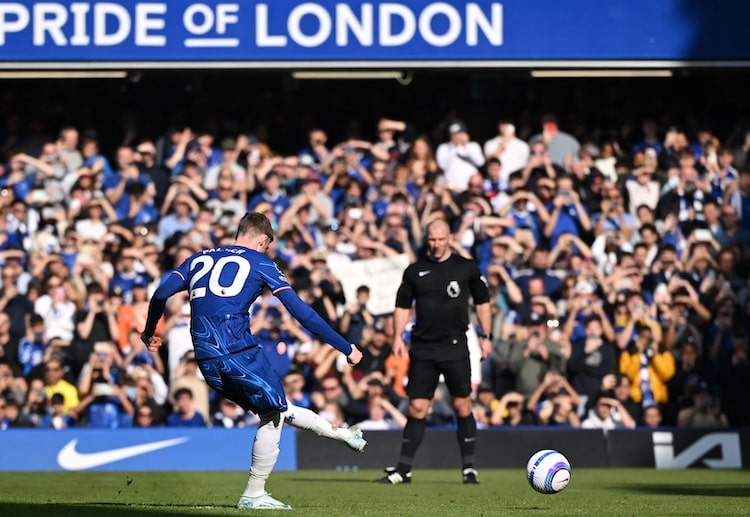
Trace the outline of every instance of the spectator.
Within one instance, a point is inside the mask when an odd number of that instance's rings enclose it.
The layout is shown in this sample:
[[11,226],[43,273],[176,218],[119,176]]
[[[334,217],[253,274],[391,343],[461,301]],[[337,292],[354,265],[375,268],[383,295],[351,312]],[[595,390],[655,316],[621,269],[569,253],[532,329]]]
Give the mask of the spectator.
[[[550,424],[550,418],[554,415],[556,419],[555,425],[571,425],[576,422],[570,414],[571,412],[575,415],[577,408],[581,407],[581,398],[570,384],[565,376],[558,372],[553,371],[546,373],[536,389],[527,400],[525,408],[544,424]],[[558,403],[554,411],[550,410],[556,399]]]
[[581,427],[585,429],[602,429],[606,430],[621,429],[633,429],[637,424],[618,399],[604,396],[599,396],[596,401],[585,420],[581,423]]
[[155,192],[154,199],[154,204],[158,207],[162,206],[167,191],[169,186],[170,174],[162,165],[157,162],[157,150],[153,140],[143,140],[136,148],[136,159],[141,173],[148,176],[150,184],[154,185]]
[[50,410],[49,427],[58,430],[64,429],[75,426],[75,419],[73,413],[65,410],[65,401],[64,396],[60,393],[54,393],[50,400]]
[[567,164],[579,154],[580,144],[572,135],[559,130],[558,123],[556,116],[551,114],[547,114],[542,117],[541,123],[542,125],[542,133],[536,135],[531,138],[529,142],[532,146],[535,142],[540,141],[544,142],[548,148],[551,162],[557,165],[562,166]]
[[174,411],[167,417],[166,424],[169,427],[206,427],[206,421],[203,415],[195,408],[192,391],[188,388],[179,388],[174,393]]
[[37,365],[43,362],[46,348],[46,341],[44,335],[44,319],[36,313],[27,318],[27,331],[25,336],[19,341],[18,348],[18,363],[22,365],[23,369],[23,376],[28,378],[33,368]]
[[638,424],[639,427],[644,427],[648,428],[653,429],[659,428],[662,424],[663,419],[662,412],[659,406],[654,404],[644,408],[642,417]]
[[374,321],[374,317],[367,307],[370,296],[370,288],[366,285],[360,285],[356,291],[356,299],[351,306],[349,306],[342,317],[341,321],[340,330],[347,340],[353,343],[360,343],[363,328],[368,325],[373,325]]
[[[169,384],[169,398],[174,405],[178,405],[177,398],[178,391],[183,390],[189,390],[190,407],[195,409],[201,415],[205,423],[210,415],[209,407],[210,403],[209,399],[211,395],[210,391],[198,367],[198,364],[195,358],[195,352],[191,349],[182,356],[179,366],[176,368],[174,377]],[[188,404],[184,400],[183,404]]]
[[115,340],[119,334],[114,304],[108,300],[101,284],[93,282],[87,288],[87,297],[82,309],[77,311],[75,315],[76,329],[76,338],[71,347],[72,358],[76,371],[80,369],[93,352],[95,343]]
[[362,419],[362,410],[357,402],[344,388],[338,376],[334,375],[327,375],[320,381],[320,390],[312,393],[311,398],[314,407],[321,413],[332,406],[329,405],[334,403],[337,408],[337,412],[341,412],[343,419],[347,424],[352,425],[357,421]]
[[173,211],[169,214],[161,218],[159,222],[159,238],[165,243],[175,236],[177,232],[187,233],[193,227],[195,214],[197,213],[197,205],[193,199],[189,194],[183,192],[174,196],[172,205]]
[[222,398],[218,404],[218,409],[213,416],[211,426],[219,428],[241,428],[246,426],[245,419],[245,411],[235,403],[228,399]]
[[[430,177],[438,173],[438,166],[435,159],[432,145],[427,137],[422,135],[415,138],[408,152],[406,164],[410,171],[412,182],[419,187],[423,187]],[[373,176],[376,173],[375,168],[377,164],[373,164]],[[385,164],[383,164],[383,174],[385,171]]]
[[474,415],[478,428],[485,428],[489,427],[493,415],[499,408],[500,402],[495,395],[493,388],[487,384],[479,384],[476,389],[476,398],[473,409]]
[[750,168],[747,163],[745,167],[740,169],[738,180],[732,183],[726,191],[724,204],[733,206],[737,212],[739,217],[739,226],[746,230],[750,230]]
[[219,224],[227,228],[235,228],[244,214],[247,204],[237,197],[244,195],[243,186],[237,183],[229,169],[223,169],[219,172],[215,191],[217,196],[205,202],[205,207],[212,211],[212,223]]
[[115,429],[123,427],[131,427],[134,413],[134,408],[121,387],[112,380],[111,370],[105,365],[99,367],[91,368],[85,380],[88,389],[80,391],[85,394],[73,412],[77,420],[85,427],[99,429]]
[[[560,166],[552,162],[549,156],[547,143],[541,141],[534,141],[530,147],[531,156],[521,172],[520,177],[521,183],[525,189],[535,192],[541,198],[545,198],[545,194],[551,198],[550,194],[543,191],[544,188],[550,188],[554,189],[554,182],[558,176],[564,174],[564,169]],[[513,177],[515,173],[511,172],[509,176],[509,183],[512,183]],[[553,182],[551,186],[549,182]]]
[[476,173],[479,167],[484,166],[485,159],[481,148],[477,142],[471,141],[466,125],[462,122],[456,121],[448,125],[449,141],[439,144],[436,153],[436,161],[445,176],[448,188],[457,192],[462,192],[467,189],[470,177]]
[[573,181],[568,175],[557,178],[557,196],[553,199],[548,208],[550,212],[550,217],[544,228],[544,235],[549,238],[553,247],[560,235],[567,233],[580,237],[585,233],[592,230],[592,225],[586,209],[581,203],[579,195],[573,191]]
[[514,391],[509,391],[502,396],[496,409],[492,414],[490,421],[492,426],[501,426],[512,427],[534,425],[533,417],[525,410],[524,398],[522,394]]
[[746,325],[736,324],[731,331],[732,350],[722,355],[718,362],[718,383],[721,389],[721,403],[729,423],[735,426],[744,426],[750,422],[750,399],[747,395],[750,384],[750,362],[747,354],[748,342]]
[[368,403],[369,417],[365,420],[361,421],[355,425],[364,431],[377,430],[397,430],[402,429],[406,424],[407,418],[385,397],[377,396],[370,399]]
[[680,411],[677,421],[678,427],[699,428],[719,428],[728,426],[728,420],[721,410],[719,401],[711,395],[706,384],[702,383],[695,392],[693,396],[693,405]]
[[44,428],[50,427],[51,415],[46,391],[45,391],[43,382],[39,379],[35,379],[29,384],[29,388],[25,404],[22,409],[18,419],[21,426],[25,427]]
[[635,217],[640,206],[646,206],[653,210],[657,209],[660,192],[659,183],[654,178],[656,164],[655,160],[632,171],[632,176],[626,180],[625,187],[629,203],[629,212]]
[[572,342],[572,351],[567,363],[567,371],[573,386],[580,395],[585,398],[583,402],[584,406],[589,398],[593,400],[597,396],[603,377],[615,370],[616,362],[615,345],[604,336],[602,318],[595,314],[584,321],[585,336],[578,340]]
[[157,425],[155,421],[154,414],[154,409],[147,405],[142,406],[138,406],[135,411],[135,416],[133,424],[133,427],[139,428],[143,428],[154,427]]
[[662,348],[658,340],[654,338],[650,327],[639,327],[638,336],[635,340],[635,345],[632,351],[623,351],[620,360],[620,371],[629,378],[631,385],[630,394],[634,401],[639,402],[644,406],[655,403],[664,404],[668,402],[668,395],[666,384],[675,373],[675,361],[671,352]]
[[620,374],[608,374],[602,379],[601,390],[601,394],[605,396],[610,396],[615,399],[624,407],[627,412],[636,422],[641,420],[645,407],[631,398],[631,381],[627,376]]
[[510,361],[510,368],[516,376],[516,390],[528,397],[536,390],[547,373],[554,371],[558,372],[565,371],[565,361],[559,344],[548,338],[548,329],[546,315],[535,312],[531,312],[522,322],[524,332],[516,336],[516,340],[512,345],[512,349]]
[[[304,390],[305,382],[305,378],[299,370],[293,367],[283,378],[283,384],[287,400],[296,407],[306,408],[310,408],[312,403],[309,393]],[[312,344],[302,346],[307,346],[312,347]]]
[[558,393],[543,405],[537,414],[537,420],[540,425],[551,426],[562,426],[576,428],[581,427],[581,423],[576,411],[577,407],[573,398],[569,395],[565,393]]
[[62,395],[64,399],[63,411],[67,414],[78,406],[79,402],[78,388],[64,379],[64,364],[62,359],[58,356],[53,356],[46,360],[44,364],[44,377],[45,389],[50,400],[54,395],[58,393]]
[[238,191],[246,191],[246,183],[247,173],[244,167],[240,166],[237,162],[239,157],[241,141],[229,137],[221,140],[220,145],[220,156],[213,155],[211,160],[212,164],[208,165],[203,180],[202,186],[206,191],[216,190],[219,186],[223,173],[227,173],[227,180],[236,187]]
[[502,119],[498,124],[498,135],[484,143],[484,153],[487,160],[496,159],[498,164],[502,164],[503,173],[500,179],[500,190],[505,190],[507,183],[509,174],[518,170],[522,170],[528,161],[530,156],[530,148],[528,144],[516,136],[515,126],[510,122]]
[[11,326],[10,332],[19,338],[26,333],[25,324],[26,316],[31,313],[33,307],[28,298],[19,292],[16,282],[18,278],[18,272],[15,267],[9,264],[4,264],[0,270],[2,277],[2,286],[0,289],[0,311],[4,312],[9,317]]
[[[130,334],[132,330],[141,330],[143,327],[147,318],[149,301],[148,292],[149,281],[145,275],[137,274],[133,280],[130,291],[131,293],[131,302],[123,305],[118,312],[118,336],[117,343],[122,354],[126,355],[130,353],[133,346],[130,340]],[[164,326],[164,318],[161,318],[157,326],[157,332],[162,333]],[[134,251],[128,250],[127,260],[135,260],[135,256]]]

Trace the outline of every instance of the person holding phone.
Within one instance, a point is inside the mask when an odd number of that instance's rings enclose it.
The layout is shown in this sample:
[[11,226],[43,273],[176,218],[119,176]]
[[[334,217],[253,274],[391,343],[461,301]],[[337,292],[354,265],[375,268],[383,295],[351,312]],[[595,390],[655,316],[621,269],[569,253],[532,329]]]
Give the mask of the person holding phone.
[[132,426],[135,409],[122,388],[112,381],[108,360],[102,358],[103,354],[94,352],[90,360],[89,368],[85,370],[83,384],[87,383],[86,394],[72,413],[78,424],[89,428],[104,429],[113,429]]

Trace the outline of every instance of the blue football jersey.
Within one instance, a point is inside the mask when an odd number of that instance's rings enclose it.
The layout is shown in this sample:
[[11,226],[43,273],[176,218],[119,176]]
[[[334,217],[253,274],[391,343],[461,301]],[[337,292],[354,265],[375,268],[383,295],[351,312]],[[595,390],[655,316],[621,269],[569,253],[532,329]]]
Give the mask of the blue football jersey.
[[183,290],[188,290],[191,307],[191,331],[194,341],[197,359],[205,359],[237,352],[258,343],[249,330],[249,308],[266,286],[276,295],[279,291],[291,288],[286,278],[273,261],[264,254],[242,246],[234,245],[204,250],[193,255],[171,273],[181,278],[179,283],[172,278],[165,281],[173,285],[170,295]]

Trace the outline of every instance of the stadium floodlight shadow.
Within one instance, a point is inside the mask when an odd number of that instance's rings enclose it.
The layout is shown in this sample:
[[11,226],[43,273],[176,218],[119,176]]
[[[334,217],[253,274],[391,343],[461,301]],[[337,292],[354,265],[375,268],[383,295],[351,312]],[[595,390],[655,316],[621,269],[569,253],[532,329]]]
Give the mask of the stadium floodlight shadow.
[[750,498],[750,485],[742,484],[697,484],[691,483],[689,484],[634,484],[612,485],[608,487],[617,490],[625,490],[637,493],[655,495],[665,495],[687,497],[725,497]]

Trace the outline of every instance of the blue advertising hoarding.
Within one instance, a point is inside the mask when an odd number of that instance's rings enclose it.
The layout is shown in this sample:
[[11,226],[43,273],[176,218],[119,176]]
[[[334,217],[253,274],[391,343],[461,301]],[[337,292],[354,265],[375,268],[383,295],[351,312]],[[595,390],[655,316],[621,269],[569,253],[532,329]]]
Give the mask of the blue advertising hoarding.
[[427,66],[441,63],[499,65],[574,62],[670,62],[677,66],[718,61],[730,64],[750,60],[750,41],[743,37],[745,20],[750,18],[750,2],[708,2],[696,0],[474,0],[376,0],[372,1],[298,0],[43,1],[0,2],[0,64],[32,66],[39,63],[141,65],[215,63],[282,68],[306,63],[310,65],[379,67],[399,63]]
[[[86,471],[90,470],[111,471],[240,471],[249,470],[252,444],[255,434],[255,427],[241,429],[218,429],[166,428],[115,430],[74,429],[54,431],[20,429],[3,431],[0,435],[0,471]],[[295,429],[285,428],[282,432],[279,456],[275,470],[293,470],[297,469]]]

